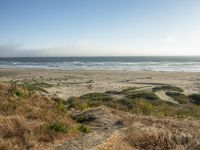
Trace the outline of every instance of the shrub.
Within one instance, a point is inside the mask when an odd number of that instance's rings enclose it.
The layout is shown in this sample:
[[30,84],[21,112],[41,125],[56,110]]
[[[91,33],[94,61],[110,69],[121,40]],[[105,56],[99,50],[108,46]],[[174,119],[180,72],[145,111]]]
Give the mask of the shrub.
[[122,109],[124,109],[129,110],[133,108],[133,106],[131,100],[127,98],[123,98],[125,99],[120,99],[115,101],[115,102],[117,106],[117,108]]
[[150,102],[143,100],[138,100],[137,102],[136,100],[135,106],[132,110],[132,112],[141,114],[145,115],[149,115],[154,111],[154,107]]
[[64,112],[66,111],[66,105],[62,102],[58,102],[57,105],[58,109]]
[[107,91],[104,93],[113,94],[122,94],[122,92],[113,90],[111,91]]
[[179,92],[183,92],[183,89],[180,88],[175,86],[165,85],[167,86],[163,86],[155,87],[152,89],[154,92],[162,90],[165,90]]
[[8,93],[13,96],[17,96],[23,98],[27,96],[25,93],[26,93],[26,90],[24,89],[19,88],[14,82],[11,82],[10,87],[9,85]]
[[54,132],[56,132],[67,133],[68,131],[68,126],[62,123],[56,122],[52,123],[48,123],[44,125],[45,128]]
[[200,105],[200,94],[191,94],[193,95],[189,95],[190,102],[195,104]]
[[147,92],[143,91],[145,92],[138,91],[138,92],[133,93],[126,96],[127,98],[134,99],[139,99],[154,100],[160,100],[160,99],[155,93],[151,92]]
[[90,132],[90,128],[86,126],[82,125],[77,129],[81,132],[86,133]]
[[20,84],[20,86],[30,91],[40,91],[46,93],[48,93],[46,89],[44,88],[49,88],[53,86],[53,85],[48,83],[42,82],[30,82],[32,83],[28,82],[22,82],[24,83]]
[[79,110],[83,110],[88,108],[89,106],[88,102],[85,100],[81,100],[80,98],[76,97],[72,97],[68,98],[68,99],[66,103],[67,106],[68,104],[68,110],[70,108],[74,108]]
[[175,92],[166,92],[166,96],[167,95],[171,97],[176,101],[177,101],[181,104],[185,104],[189,102],[189,100],[187,96],[183,94]]

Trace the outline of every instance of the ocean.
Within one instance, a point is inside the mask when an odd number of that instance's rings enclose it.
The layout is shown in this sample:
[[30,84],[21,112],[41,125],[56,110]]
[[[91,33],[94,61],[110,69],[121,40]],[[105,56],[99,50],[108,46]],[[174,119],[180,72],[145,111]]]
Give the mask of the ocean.
[[150,56],[152,57],[142,56],[137,56],[133,57],[27,57],[5,58],[0,58],[0,68],[36,68],[57,69],[72,70],[76,69],[91,70],[115,70],[138,71],[174,71],[195,72],[200,72],[200,56],[192,56],[176,57],[178,56],[164,57],[165,56],[160,57],[156,56],[157,57]]

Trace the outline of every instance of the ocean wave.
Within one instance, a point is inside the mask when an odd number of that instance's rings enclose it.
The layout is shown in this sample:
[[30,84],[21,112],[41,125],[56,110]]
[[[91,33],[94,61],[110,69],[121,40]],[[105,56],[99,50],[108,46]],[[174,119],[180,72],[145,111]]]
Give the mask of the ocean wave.
[[132,62],[122,61],[124,62],[116,61],[117,62],[109,61],[82,61],[78,60],[72,61],[43,61],[14,61],[9,60],[5,61],[6,60],[0,60],[0,68],[37,68],[58,69],[71,70],[75,69],[96,70],[117,70],[138,71],[142,71],[146,70],[153,71],[175,71],[196,72],[200,72],[200,61],[195,61],[197,62],[191,61],[193,62],[189,61],[188,62],[184,61],[176,62],[178,61],[159,61],[161,62],[155,61],[140,61]]

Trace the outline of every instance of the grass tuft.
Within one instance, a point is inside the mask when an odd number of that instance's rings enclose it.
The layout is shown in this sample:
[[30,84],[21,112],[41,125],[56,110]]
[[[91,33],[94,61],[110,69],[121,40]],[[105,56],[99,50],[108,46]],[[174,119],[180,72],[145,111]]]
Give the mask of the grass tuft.
[[112,91],[107,91],[104,93],[113,94],[122,94],[122,92],[120,91],[110,90]]
[[151,92],[147,92],[143,91],[145,92],[139,91],[134,93],[133,93],[126,96],[127,98],[134,99],[138,99],[153,100],[160,100],[160,99],[155,93]]
[[166,92],[166,96],[167,95],[171,97],[176,101],[177,101],[181,104],[185,104],[189,103],[189,98],[184,94],[179,93],[175,92]]
[[42,82],[24,82],[21,84],[19,85],[26,89],[30,91],[37,91],[41,92],[48,93],[46,89],[47,88],[49,88],[53,86],[53,85],[48,83]]
[[183,91],[184,90],[179,87],[167,85],[167,86],[154,87],[152,90],[154,91],[152,92],[161,91],[159,90],[170,91],[178,92],[182,93]]
[[56,122],[52,123],[49,123],[44,125],[45,128],[49,130],[54,132],[67,133],[68,131],[68,126],[62,123]]
[[86,126],[82,125],[81,124],[79,128],[78,126],[78,130],[81,132],[85,133],[89,133],[90,132],[90,128]]

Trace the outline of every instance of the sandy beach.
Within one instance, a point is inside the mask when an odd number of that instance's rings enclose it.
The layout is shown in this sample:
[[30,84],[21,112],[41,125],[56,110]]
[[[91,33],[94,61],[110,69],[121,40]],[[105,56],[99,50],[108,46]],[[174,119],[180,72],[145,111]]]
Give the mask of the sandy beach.
[[59,96],[61,98],[66,99],[71,96],[78,96],[82,95],[86,93],[99,92],[105,92],[111,90],[120,90],[124,88],[131,87],[142,87],[147,89],[155,86],[164,85],[168,85],[177,86],[184,89],[185,94],[198,93],[200,92],[200,73],[186,72],[162,72],[144,71],[140,72],[120,71],[96,70],[67,70],[33,69],[0,69],[0,81],[8,81],[12,80],[14,81],[21,82],[25,81],[32,82],[38,81],[39,82],[45,82],[49,83],[53,85],[52,87],[47,89],[50,96],[55,95]]

